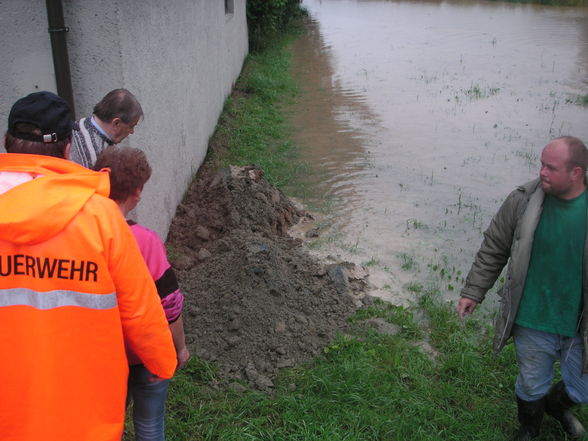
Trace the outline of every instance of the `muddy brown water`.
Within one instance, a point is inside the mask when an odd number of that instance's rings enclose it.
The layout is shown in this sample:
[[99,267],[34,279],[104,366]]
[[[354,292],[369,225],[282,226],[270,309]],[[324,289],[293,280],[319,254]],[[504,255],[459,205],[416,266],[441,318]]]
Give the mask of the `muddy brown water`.
[[588,9],[548,7],[477,1],[389,1],[303,0],[309,12],[308,32],[294,44],[294,72],[302,90],[290,117],[303,160],[310,164],[310,174],[288,192],[299,195],[305,203],[323,213],[318,223],[322,233],[311,245],[317,254],[335,256],[368,266],[375,295],[400,304],[409,303],[422,286],[437,285],[448,299],[455,300],[486,227],[501,201],[515,186],[537,176],[541,148],[553,137],[570,134],[588,141],[588,109],[574,103],[575,98],[588,92]]

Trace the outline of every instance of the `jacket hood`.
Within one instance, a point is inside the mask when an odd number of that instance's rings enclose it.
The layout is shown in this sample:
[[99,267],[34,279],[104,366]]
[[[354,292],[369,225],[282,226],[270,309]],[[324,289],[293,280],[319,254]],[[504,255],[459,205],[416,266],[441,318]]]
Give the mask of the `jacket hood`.
[[33,244],[45,241],[60,233],[73,218],[81,211],[88,200],[95,195],[109,196],[110,188],[108,172],[96,172],[64,159],[28,154],[0,154],[0,172],[11,172],[28,173],[42,176],[16,186],[0,195],[0,240],[21,244]]

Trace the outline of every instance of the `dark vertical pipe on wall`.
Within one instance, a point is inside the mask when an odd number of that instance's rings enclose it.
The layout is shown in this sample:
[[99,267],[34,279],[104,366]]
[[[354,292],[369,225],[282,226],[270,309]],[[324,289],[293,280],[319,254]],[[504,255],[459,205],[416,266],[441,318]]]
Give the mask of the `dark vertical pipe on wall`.
[[65,26],[63,14],[63,8],[61,0],[46,0],[49,31],[51,43],[53,60],[57,89],[57,94],[66,100],[70,105],[75,118],[75,112],[68,53],[67,49],[66,34],[70,29]]

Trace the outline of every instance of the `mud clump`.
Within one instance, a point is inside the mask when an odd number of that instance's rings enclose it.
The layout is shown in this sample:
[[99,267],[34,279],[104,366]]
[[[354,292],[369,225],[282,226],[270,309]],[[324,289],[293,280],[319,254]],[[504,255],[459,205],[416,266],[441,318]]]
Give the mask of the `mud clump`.
[[312,359],[332,340],[337,332],[345,329],[348,318],[361,303],[367,281],[352,275],[358,273],[351,263],[325,265],[309,255],[300,241],[289,236],[288,231],[292,225],[309,215],[264,179],[262,170],[254,166],[226,168],[215,174],[197,178],[180,206],[170,228],[168,243],[172,265],[176,268],[181,288],[186,297],[184,316],[187,343],[192,353],[215,363],[219,367],[221,381],[242,380],[261,391],[271,388],[279,369],[296,365]]

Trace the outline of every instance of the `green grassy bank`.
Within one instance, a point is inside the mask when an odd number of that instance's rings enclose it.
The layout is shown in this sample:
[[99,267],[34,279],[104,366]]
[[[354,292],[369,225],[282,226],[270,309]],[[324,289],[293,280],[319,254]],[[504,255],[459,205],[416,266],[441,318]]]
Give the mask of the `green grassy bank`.
[[[468,440],[499,441],[513,439],[517,424],[513,387],[516,371],[514,353],[510,345],[494,360],[491,351],[492,331],[486,320],[476,316],[462,324],[457,320],[452,305],[443,302],[436,286],[424,287],[415,283],[415,303],[410,309],[379,303],[357,312],[351,322],[351,331],[338,337],[312,364],[283,371],[272,394],[250,391],[241,391],[217,386],[214,366],[195,357],[171,382],[167,403],[166,432],[168,441],[224,440],[229,441],[334,440]],[[294,31],[263,52],[249,56],[243,74],[226,106],[211,144],[209,163],[215,165],[256,163],[262,166],[271,182],[278,186],[296,179],[305,167],[295,167],[296,153],[284,115],[296,93],[296,87],[290,75],[290,43],[298,31]],[[396,335],[380,335],[362,325],[363,320],[378,317],[398,326],[401,331]],[[552,419],[546,419],[541,439],[554,441],[566,439]],[[434,351],[422,350],[425,341]],[[588,414],[584,411],[582,418],[588,422]]]
[[207,162],[209,166],[243,165],[254,163],[262,167],[265,172],[265,177],[274,185],[280,187],[291,181],[304,168],[297,165],[297,154],[289,135],[289,129],[285,120],[284,111],[298,93],[297,87],[290,73],[290,58],[289,45],[303,29],[301,24],[292,24],[286,33],[266,46],[265,51],[248,54],[242,73],[235,86],[232,94],[227,100],[215,131],[210,141]]

